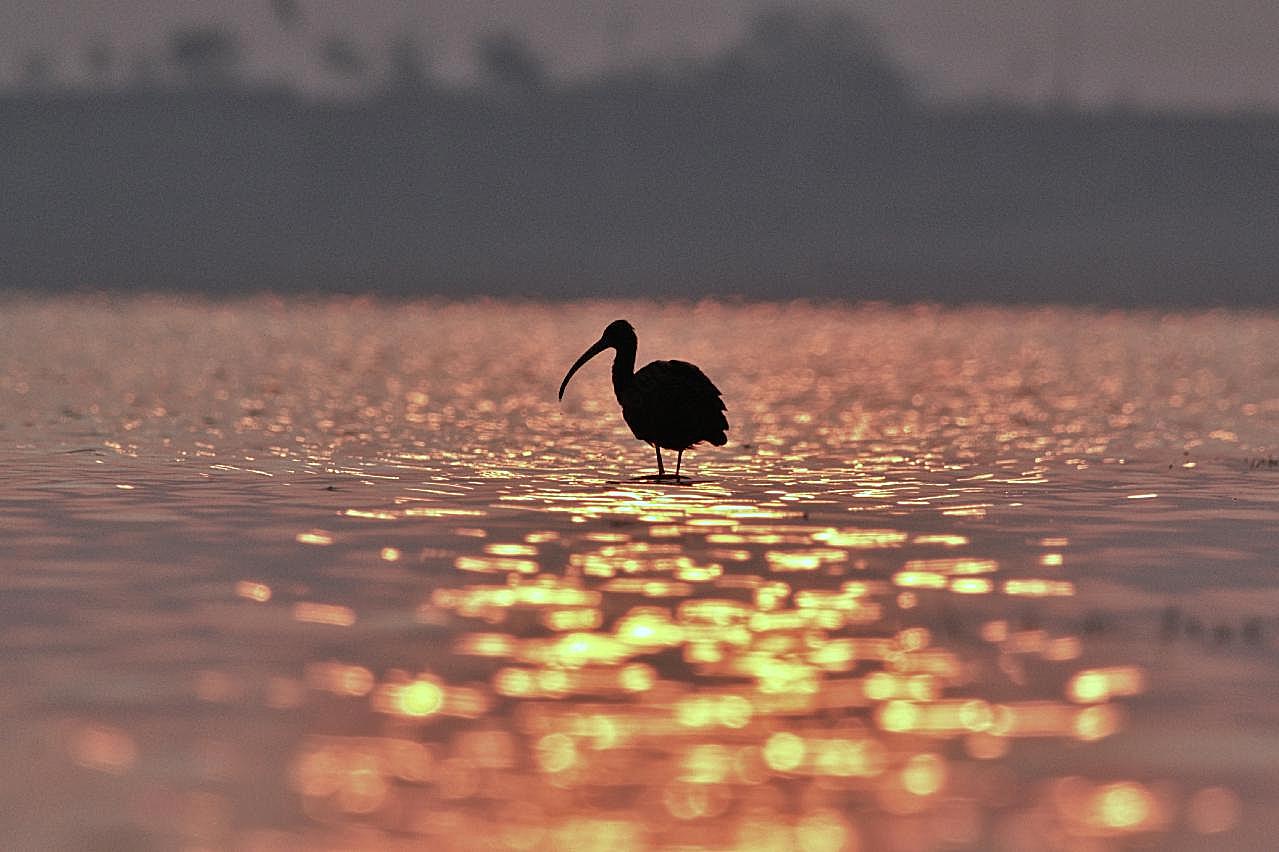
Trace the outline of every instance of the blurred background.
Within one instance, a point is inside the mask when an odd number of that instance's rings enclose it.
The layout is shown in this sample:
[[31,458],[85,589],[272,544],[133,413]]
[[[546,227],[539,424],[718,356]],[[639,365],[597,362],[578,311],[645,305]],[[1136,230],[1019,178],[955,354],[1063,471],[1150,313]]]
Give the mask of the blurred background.
[[1279,7],[1257,0],[1202,4],[1164,0],[973,0],[964,4],[879,0],[772,4],[715,0],[452,2],[285,0],[9,0],[0,9],[0,285],[10,291],[334,292],[415,295],[834,297],[902,301],[1054,302],[1121,305],[1258,305],[1274,303],[1279,249]]

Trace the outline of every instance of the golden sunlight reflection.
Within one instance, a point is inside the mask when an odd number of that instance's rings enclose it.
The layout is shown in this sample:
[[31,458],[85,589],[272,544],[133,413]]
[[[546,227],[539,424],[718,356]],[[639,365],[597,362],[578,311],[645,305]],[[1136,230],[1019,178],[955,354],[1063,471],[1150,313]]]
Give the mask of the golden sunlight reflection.
[[73,731],[68,742],[68,748],[74,761],[84,767],[111,774],[122,774],[129,771],[138,759],[138,749],[136,743],[125,731],[110,726],[85,724]]
[[[404,825],[405,808],[477,821],[494,795],[514,821],[501,829],[504,848],[549,848],[569,837],[588,845],[611,833],[638,848],[710,838],[744,848],[850,849],[905,816],[930,814],[949,836],[970,841],[979,835],[983,801],[976,767],[1010,761],[1022,740],[1097,743],[1122,732],[1127,715],[1119,702],[1142,692],[1146,675],[1137,665],[1072,668],[1085,650],[1085,637],[978,616],[968,639],[929,616],[939,608],[963,607],[966,601],[1072,598],[1075,581],[1063,575],[1065,539],[1045,537],[1035,543],[1049,550],[1011,566],[974,548],[972,534],[815,523],[802,513],[722,498],[714,486],[673,492],[650,486],[586,490],[573,486],[502,495],[503,511],[565,516],[566,527],[511,534],[502,527],[446,527],[418,551],[434,587],[416,604],[416,623],[450,632],[430,672],[333,660],[308,666],[306,684],[336,700],[358,701],[386,720],[382,737],[312,740],[294,763],[293,782],[307,813],[324,822],[353,815],[389,828]],[[1148,788],[1134,781],[1065,781],[1053,794],[1062,830],[1084,838],[1161,831],[1168,810]],[[294,619],[352,627],[355,614],[337,605],[294,602]],[[1229,821],[1229,801],[1207,793],[1196,801],[1204,833]],[[815,785],[794,811],[774,797],[796,780]],[[271,599],[267,585],[242,580],[236,594],[252,602]],[[402,510],[368,508],[344,517],[373,525]],[[1032,686],[1021,672],[1029,658],[1053,668]],[[582,805],[588,790],[608,790],[608,805]],[[403,562],[404,548],[382,545],[382,562]],[[1055,570],[1052,577],[1027,576],[1032,568]]]
[[324,530],[315,529],[299,533],[294,538],[300,543],[321,546],[327,546],[333,544],[333,538],[331,534]]
[[[11,728],[27,728],[6,753],[21,786],[38,745],[56,757],[43,775],[85,802],[65,809],[87,832],[42,848],[118,848],[640,850],[1162,849],[1171,834],[1224,849],[1251,827],[1265,752],[1250,735],[1178,748],[1168,732],[1205,724],[1239,690],[1238,717],[1266,717],[1248,675],[1270,659],[1269,468],[1230,468],[1246,454],[1269,460],[1279,395],[1271,318],[1063,311],[767,305],[300,303],[107,305],[88,300],[65,316],[25,303],[1,319],[0,407],[15,485],[5,511],[10,689],[1,701]],[[648,481],[651,451],[628,437],[601,365],[560,405],[554,391],[563,369],[608,319],[625,314],[644,329],[644,350],[697,361],[722,384],[732,424],[730,445],[685,454],[682,483]],[[1250,591],[1198,610],[1193,591],[1233,571]],[[1194,520],[1229,512],[1229,534],[1198,539]],[[44,333],[70,317],[76,345]]]
[[1238,795],[1226,788],[1214,786],[1195,791],[1189,802],[1187,817],[1189,824],[1194,831],[1201,834],[1217,834],[1229,831],[1237,825],[1241,812],[1241,805]]
[[244,580],[236,582],[235,592],[238,596],[243,598],[261,603],[269,601],[272,593],[269,585],[258,582]]
[[299,602],[293,606],[293,617],[295,621],[343,627],[349,627],[356,623],[356,614],[351,608],[343,605],[308,602]]

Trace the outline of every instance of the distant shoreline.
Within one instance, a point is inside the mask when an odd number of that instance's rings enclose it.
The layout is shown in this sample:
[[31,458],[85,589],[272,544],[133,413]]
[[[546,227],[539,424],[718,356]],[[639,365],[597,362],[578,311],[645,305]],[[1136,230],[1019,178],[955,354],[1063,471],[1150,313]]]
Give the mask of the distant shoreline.
[[782,23],[723,55],[675,73],[645,69],[557,87],[521,65],[483,88],[446,87],[426,79],[361,101],[320,101],[231,81],[104,93],[38,92],[0,95],[0,223],[0,289],[60,292],[75,289],[223,294],[268,291],[418,296],[653,297],[839,298],[853,300],[1190,306],[1279,304],[1274,271],[1279,268],[1279,114],[1048,110],[1000,104],[929,107],[872,45]]

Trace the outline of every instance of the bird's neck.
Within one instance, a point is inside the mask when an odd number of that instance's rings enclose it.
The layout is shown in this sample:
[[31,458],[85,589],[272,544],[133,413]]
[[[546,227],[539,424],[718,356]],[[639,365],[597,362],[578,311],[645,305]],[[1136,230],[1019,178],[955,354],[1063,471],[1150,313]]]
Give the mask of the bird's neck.
[[636,354],[636,348],[633,344],[629,346],[620,346],[616,348],[612,368],[612,378],[615,394],[620,400],[624,390],[628,388],[634,379],[634,370]]

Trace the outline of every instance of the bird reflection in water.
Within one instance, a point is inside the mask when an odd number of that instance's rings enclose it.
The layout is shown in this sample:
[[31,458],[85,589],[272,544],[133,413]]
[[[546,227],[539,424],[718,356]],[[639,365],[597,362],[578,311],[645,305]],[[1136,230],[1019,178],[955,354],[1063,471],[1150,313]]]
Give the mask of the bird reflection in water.
[[599,339],[570,368],[558,390],[561,401],[570,378],[588,361],[610,347],[615,351],[612,372],[613,387],[625,421],[636,438],[654,447],[658,466],[657,480],[667,480],[661,453],[663,448],[677,451],[677,464],[673,480],[679,483],[683,451],[704,441],[720,447],[727,443],[726,432],[729,428],[720,392],[697,366],[680,360],[654,361],[636,372],[634,368],[638,339],[629,321],[618,319],[609,324]]

